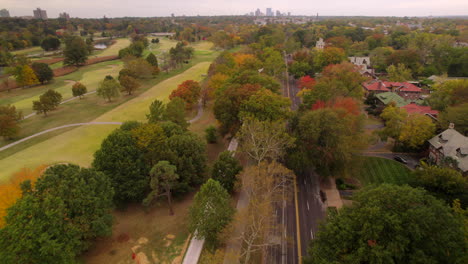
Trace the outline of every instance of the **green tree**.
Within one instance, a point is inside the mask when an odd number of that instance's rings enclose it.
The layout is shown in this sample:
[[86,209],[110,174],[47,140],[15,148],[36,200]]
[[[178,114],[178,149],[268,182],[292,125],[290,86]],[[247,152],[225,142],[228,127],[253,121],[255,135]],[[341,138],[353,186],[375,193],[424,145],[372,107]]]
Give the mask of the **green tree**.
[[53,36],[48,36],[50,37],[46,37],[41,43],[41,47],[46,51],[57,50],[60,46],[60,41],[58,38]]
[[9,139],[13,138],[18,135],[20,131],[20,127],[18,123],[23,117],[22,113],[21,111],[17,111],[15,106],[9,105],[1,105],[0,108],[0,136],[5,137],[3,138]]
[[93,167],[107,175],[110,179],[115,192],[114,201],[118,204],[122,204],[126,202],[140,202],[149,190],[149,185],[150,179],[148,173],[150,169],[146,163],[145,154],[138,148],[136,139],[132,134],[131,130],[140,125],[137,123],[131,123],[127,122],[122,125],[120,129],[115,130],[103,140],[99,149],[95,152],[94,156]]
[[289,74],[293,75],[295,79],[299,79],[301,77],[308,75],[313,75],[313,72],[312,67],[309,63],[301,61],[295,61],[288,67]]
[[190,227],[191,232],[195,232],[195,236],[198,238],[204,238],[208,245],[213,248],[217,246],[218,240],[218,235],[223,228],[231,222],[235,211],[230,204],[230,197],[226,190],[222,187],[220,183],[210,178],[200,189],[200,190],[195,196],[194,201],[189,211]]
[[124,59],[124,69],[128,70],[129,75],[135,78],[141,79],[150,78],[152,77],[153,73],[153,66],[146,60],[142,58],[126,57]]
[[170,215],[174,215],[172,204],[172,190],[179,176],[176,172],[177,168],[169,163],[168,161],[160,161],[155,165],[154,165],[150,172],[151,181],[150,182],[151,191],[148,195],[143,201],[144,206],[149,206],[154,199],[160,196],[166,196],[168,201],[169,211],[170,209]]
[[53,79],[54,75],[54,74],[51,68],[45,63],[39,63],[35,62],[32,64],[32,68],[40,83],[43,84]]
[[289,108],[291,103],[290,99],[274,93],[269,90],[263,89],[250,96],[248,100],[242,102],[241,107],[239,114],[240,120],[250,117],[255,118],[261,121],[274,121],[282,119],[286,119],[289,115]]
[[48,91],[43,94],[39,97],[39,101],[33,101],[33,110],[34,110],[38,113],[44,113],[45,116],[47,116],[47,112],[54,110],[58,107],[62,99],[62,95],[54,90],[50,89]]
[[148,119],[148,123],[156,123],[162,121],[163,121],[163,117],[165,113],[165,106],[162,101],[156,99],[156,100],[152,102],[149,108],[150,112],[150,113],[146,115],[147,119]]
[[214,180],[218,181],[224,189],[231,193],[234,190],[235,184],[237,181],[237,175],[242,171],[242,167],[238,160],[233,157],[233,153],[229,151],[224,151],[219,154],[217,159],[213,165],[211,176]]
[[150,53],[146,58],[147,62],[153,66],[156,67],[158,67],[158,61],[156,57],[153,53]]
[[137,89],[141,86],[139,82],[134,78],[130,76],[126,75],[124,75],[119,79],[120,83],[120,84],[126,92],[130,95]]
[[440,123],[443,128],[447,128],[449,125],[449,123],[453,123],[455,125],[455,129],[464,135],[468,135],[468,103],[466,103],[455,106],[448,107],[445,111],[440,114]]
[[413,172],[413,177],[411,180],[411,185],[415,187],[422,187],[435,196],[445,201],[450,206],[456,199],[460,200],[462,208],[466,208],[468,205],[468,179],[459,172],[451,168],[445,167],[440,167],[432,165],[422,164],[421,168]]
[[417,148],[421,146],[428,140],[433,137],[436,129],[436,127],[432,120],[427,116],[419,114],[412,114],[405,120],[405,124],[402,126],[400,135],[399,140],[400,141],[411,148]]
[[87,45],[86,44],[82,38],[77,36],[75,36],[65,41],[66,46],[63,53],[64,53],[64,62],[63,60],[64,65],[76,65],[74,66],[82,65],[87,61],[88,55],[89,54]]
[[325,224],[323,224],[309,248],[309,257],[304,263],[446,263],[462,263],[462,257],[465,256],[467,247],[464,238],[461,220],[442,202],[422,190],[409,187],[384,184],[377,187],[366,188],[353,196],[353,205],[342,209],[337,213],[330,214]]
[[400,108],[395,106],[394,104],[391,104],[385,108],[380,116],[385,122],[385,126],[379,133],[380,137],[385,140],[390,137],[398,141],[400,137],[406,119],[408,115],[405,109]]
[[185,103],[182,98],[176,97],[171,100],[166,106],[166,108],[163,115],[164,120],[172,121],[180,126],[184,129],[186,129],[189,125],[185,118]]
[[33,69],[28,65],[24,65],[20,67],[20,70],[16,76],[15,74],[16,80],[16,82],[19,87],[30,86],[32,86],[40,83]]
[[448,80],[440,84],[435,85],[433,88],[434,91],[432,92],[430,97],[427,100],[431,107],[440,111],[444,111],[447,107],[460,104],[466,102],[468,99],[465,94],[468,89],[468,80]]
[[280,52],[271,48],[266,48],[262,57],[264,58],[264,69],[266,73],[272,76],[279,77],[282,75],[286,67],[284,58],[283,57]]
[[121,87],[119,83],[114,79],[109,79],[105,78],[99,85],[99,86],[96,91],[98,96],[105,98],[110,102],[111,102],[112,98],[115,98],[120,96],[120,89]]
[[331,64],[338,64],[346,60],[346,55],[344,50],[340,48],[332,47],[327,47],[322,51],[317,51],[314,58],[314,69],[316,72],[320,72],[327,66]]
[[72,87],[72,93],[74,97],[79,97],[81,99],[87,93],[87,89],[86,86],[79,82],[76,82]]
[[211,144],[217,143],[217,132],[218,134],[216,127],[212,125],[209,126],[209,127],[205,129],[205,137],[207,142]]
[[388,74],[388,78],[390,81],[399,82],[404,82],[409,80],[413,77],[412,76],[411,70],[407,68],[404,64],[400,63],[396,65],[398,66],[392,65],[390,65],[386,70]]

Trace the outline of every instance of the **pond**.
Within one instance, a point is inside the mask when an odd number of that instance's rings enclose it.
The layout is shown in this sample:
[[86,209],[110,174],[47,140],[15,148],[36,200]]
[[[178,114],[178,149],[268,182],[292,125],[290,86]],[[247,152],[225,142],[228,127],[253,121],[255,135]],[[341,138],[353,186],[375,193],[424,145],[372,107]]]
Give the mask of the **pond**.
[[94,47],[96,49],[102,50],[107,48],[107,45],[102,43],[98,43],[100,44],[95,44]]

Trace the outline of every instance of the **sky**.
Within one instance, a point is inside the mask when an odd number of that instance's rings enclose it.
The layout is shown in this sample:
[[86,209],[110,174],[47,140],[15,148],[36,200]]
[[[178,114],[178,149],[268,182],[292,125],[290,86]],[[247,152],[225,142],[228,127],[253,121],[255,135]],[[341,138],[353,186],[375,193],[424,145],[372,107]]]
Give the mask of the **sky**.
[[146,0],[0,0],[0,9],[5,8],[9,10],[11,16],[25,16],[33,14],[32,10],[38,7],[47,10],[48,18],[56,18],[60,12],[68,12],[72,17],[93,18],[106,16],[110,17],[119,17],[128,16],[141,17],[170,16],[173,12],[176,16],[185,15],[189,16],[202,15],[242,15],[255,11],[258,7],[264,14],[267,7],[284,12],[289,12],[293,15],[310,15],[337,16],[423,16],[468,15],[468,0],[334,0],[269,0]]

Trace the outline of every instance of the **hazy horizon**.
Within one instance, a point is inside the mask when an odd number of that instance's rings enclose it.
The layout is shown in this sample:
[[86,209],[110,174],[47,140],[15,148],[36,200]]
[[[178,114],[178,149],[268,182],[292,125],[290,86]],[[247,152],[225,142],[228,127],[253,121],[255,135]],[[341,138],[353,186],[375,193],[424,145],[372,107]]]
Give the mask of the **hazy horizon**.
[[468,0],[448,0],[443,2],[435,0],[395,0],[391,2],[380,0],[357,0],[353,1],[339,0],[329,0],[325,6],[319,0],[292,0],[287,2],[275,0],[270,1],[262,0],[255,1],[241,0],[234,1],[202,0],[193,1],[181,0],[174,0],[166,2],[156,2],[152,0],[135,0],[130,3],[126,0],[83,0],[74,2],[61,0],[3,0],[0,7],[8,9],[11,16],[32,16],[33,9],[40,8],[46,10],[49,18],[56,18],[60,12],[67,12],[72,17],[90,18],[113,17],[152,17],[169,16],[173,13],[177,16],[188,15],[186,16],[241,15],[252,12],[259,8],[264,14],[267,7],[271,7],[275,13],[277,9],[284,13],[291,12],[292,15],[314,15],[318,13],[322,16],[395,16],[399,17],[408,16],[461,16],[468,15]]

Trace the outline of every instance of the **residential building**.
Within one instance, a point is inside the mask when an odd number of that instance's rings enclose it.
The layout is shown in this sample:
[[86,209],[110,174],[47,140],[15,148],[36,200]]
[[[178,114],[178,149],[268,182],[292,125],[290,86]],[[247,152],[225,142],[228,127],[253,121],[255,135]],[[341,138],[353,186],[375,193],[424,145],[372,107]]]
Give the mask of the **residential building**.
[[0,12],[0,17],[10,17],[9,11],[6,9],[1,9]]
[[325,47],[325,43],[323,39],[324,38],[320,38],[316,43],[316,48],[319,50],[323,50]]
[[426,115],[430,117],[435,120],[437,120],[439,112],[440,111],[434,110],[429,106],[425,106],[419,105],[414,102],[412,102],[402,107],[401,108],[405,109],[408,113],[409,114],[421,114]]
[[373,80],[367,83],[363,83],[363,87],[367,96],[371,92],[377,93],[390,92],[396,93],[400,96],[407,100],[417,100],[421,98],[422,89],[413,84],[406,82],[393,82],[377,80]]
[[429,150],[429,160],[434,163],[438,165],[448,166],[458,170],[466,176],[468,173],[468,137],[464,136],[454,129],[454,125],[455,124],[451,123],[448,129],[433,138],[429,140],[430,145]]
[[361,74],[366,74],[373,76],[375,73],[374,69],[371,66],[371,64],[370,57],[348,57],[349,61],[358,67]]
[[35,9],[37,10],[33,10],[34,18],[37,19],[41,19],[45,20],[48,19],[46,10],[43,10],[39,8]]
[[397,94],[392,92],[381,92],[383,93],[378,93],[375,95],[378,100],[378,104],[382,106],[386,106],[390,104],[391,103],[396,103],[394,104],[398,107],[402,107],[405,106],[409,104],[406,100]]
[[70,19],[70,15],[68,13],[64,12],[59,14],[59,18],[68,19],[66,20]]

